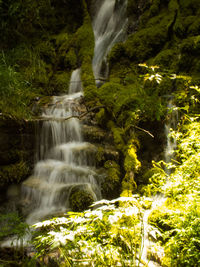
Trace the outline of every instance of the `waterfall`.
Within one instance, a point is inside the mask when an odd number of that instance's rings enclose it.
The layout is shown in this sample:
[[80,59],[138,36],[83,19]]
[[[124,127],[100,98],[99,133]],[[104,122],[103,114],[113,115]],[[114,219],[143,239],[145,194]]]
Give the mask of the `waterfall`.
[[[174,138],[170,135],[171,131],[172,130],[176,130],[177,123],[178,119],[178,113],[175,105],[174,105],[172,100],[170,99],[167,106],[168,110],[168,117],[165,126],[165,134],[167,141],[167,142],[164,154],[164,160],[166,163],[170,163],[171,159],[173,159],[175,150],[177,145],[176,143],[176,139]],[[169,171],[170,170],[166,170],[168,174],[170,174]]]
[[[28,204],[29,214],[27,220],[28,223],[33,223],[42,219],[51,214],[56,214],[70,209],[69,197],[72,191],[79,189],[89,192],[93,199],[95,201],[101,197],[99,186],[97,180],[97,175],[94,168],[94,161],[92,157],[88,157],[88,151],[90,150],[91,144],[84,142],[82,135],[81,124],[78,119],[72,117],[80,114],[79,109],[80,105],[79,101],[83,94],[82,89],[82,85],[80,75],[80,68],[72,72],[68,95],[58,96],[54,96],[52,102],[48,107],[44,109],[42,116],[44,120],[39,137],[39,147],[38,156],[39,160],[35,166],[33,175],[23,183],[22,188],[23,202]],[[65,120],[70,117],[72,118]]]
[[95,44],[94,55],[92,65],[93,63],[93,69],[94,75],[97,80],[97,83],[99,83],[101,78],[107,78],[108,74],[108,65],[106,61],[106,57],[108,53],[113,46],[115,44],[124,40],[126,36],[126,31],[125,31],[128,19],[126,17],[127,0],[122,1],[120,0],[104,0],[102,1],[95,1],[96,6],[96,10],[93,21],[93,28],[95,39]]
[[[70,196],[74,190],[79,189],[89,192],[94,201],[101,198],[101,194],[96,172],[94,166],[94,158],[88,155],[87,151],[91,150],[91,144],[84,142],[82,135],[82,126],[79,120],[75,117],[80,114],[80,100],[83,95],[83,91],[80,74],[81,70],[77,69],[72,72],[69,89],[69,94],[61,96],[54,96],[51,103],[44,110],[42,116],[43,122],[41,127],[39,136],[37,162],[34,168],[33,175],[26,180],[22,186],[23,203],[28,206],[28,215],[27,222],[32,223],[40,220],[52,214],[56,214],[70,209]],[[109,51],[115,43],[123,41],[126,35],[125,31],[127,22],[126,13],[127,1],[115,0],[101,0],[95,2],[96,9],[93,21],[93,27],[95,39],[95,44],[94,55],[92,64],[95,78],[98,79],[102,76],[105,78],[108,74],[108,66],[106,61],[106,57]]]

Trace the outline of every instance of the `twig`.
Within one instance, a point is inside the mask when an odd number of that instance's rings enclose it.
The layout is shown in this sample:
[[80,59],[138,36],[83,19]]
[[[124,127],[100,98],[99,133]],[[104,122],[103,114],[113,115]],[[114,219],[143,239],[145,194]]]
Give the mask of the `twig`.
[[155,136],[148,131],[142,128],[135,125],[133,125],[131,126],[146,133],[152,137],[153,139],[154,137]]

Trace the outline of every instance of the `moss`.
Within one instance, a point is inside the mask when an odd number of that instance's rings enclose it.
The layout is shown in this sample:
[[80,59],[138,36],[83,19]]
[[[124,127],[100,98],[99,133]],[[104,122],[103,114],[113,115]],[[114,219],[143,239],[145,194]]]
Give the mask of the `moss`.
[[118,164],[114,161],[113,161],[110,160],[105,162],[104,166],[107,171],[107,175],[101,186],[102,192],[102,196],[107,199],[112,199],[118,196],[119,195],[120,185],[120,169]]
[[170,223],[170,214],[169,216],[168,211],[164,205],[163,207],[156,210],[153,210],[149,216],[148,221],[148,223],[156,227],[162,231],[168,231],[172,229],[173,229],[174,225]]
[[160,66],[164,68],[168,68],[172,69],[174,64],[174,60],[175,62],[178,58],[177,59],[178,54],[177,56],[177,50],[175,49],[168,49],[164,50],[161,50],[161,52],[157,54],[158,55],[154,58],[153,63]]
[[93,197],[92,196],[89,192],[82,190],[78,189],[71,193],[71,194],[69,198],[70,206],[71,207],[73,211],[82,211],[88,209],[88,208],[94,201]]
[[199,8],[200,8],[200,2],[197,0],[179,0],[180,9],[185,16],[193,15],[197,13]]
[[167,40],[167,26],[170,20],[170,15],[168,20],[165,18],[166,21],[163,24],[161,20],[159,27],[158,25],[151,26],[141,30],[134,34],[129,37],[125,44],[125,48],[126,54],[130,58],[139,62],[143,61],[152,56],[156,54],[156,52],[160,50],[163,46]]
[[160,5],[160,0],[153,0],[149,11],[150,12],[150,16],[154,16],[158,14],[159,13]]
[[35,47],[35,49],[36,53],[48,64],[55,64],[56,58],[56,54],[55,49],[53,45],[50,41],[44,41],[40,43]]
[[181,57],[179,63],[178,62],[179,71],[190,72],[194,71],[196,72],[195,68],[198,66],[198,60],[200,56],[200,35],[196,36],[195,36],[187,38],[183,40],[180,47],[181,53]]
[[122,181],[122,192],[125,191],[131,192],[133,193],[137,187],[134,177],[135,175],[138,171],[141,166],[141,164],[137,157],[136,151],[137,151],[135,144],[134,145],[135,141],[130,139],[129,143],[128,148],[124,154],[125,159],[124,160],[124,164],[125,175]]
[[2,168],[0,172],[0,185],[1,187],[5,185],[7,185],[11,183],[18,183],[24,180],[28,176],[30,171],[28,166],[27,166],[25,162],[21,161],[15,164],[11,164],[6,166],[2,166]]
[[134,179],[134,174],[131,170],[130,172],[127,172],[124,177],[122,181],[122,194],[124,197],[127,193],[130,194],[131,192],[131,196],[134,192],[136,192],[137,185]]
[[[130,87],[127,81],[127,86],[123,86],[125,85],[115,82],[108,82],[102,86],[99,90],[99,98],[102,104],[104,104],[106,107],[107,112],[110,114],[110,118],[117,121],[118,125],[122,125],[126,122],[125,121],[119,120],[123,123],[119,124],[118,121],[118,116],[130,109],[134,109],[136,108],[138,89],[138,83],[134,81],[134,83],[130,83]],[[124,79],[124,83],[125,83],[126,75],[127,74],[123,74],[125,75]]]
[[50,85],[48,86],[52,87],[52,91],[53,91],[58,94],[61,93],[67,93],[68,91],[69,84],[70,78],[70,73],[64,72],[57,72],[53,77],[51,81],[50,80]]
[[123,129],[120,128],[115,126],[115,124],[111,121],[109,121],[108,126],[108,128],[110,128],[113,135],[114,141],[114,143],[117,149],[121,151],[123,151],[125,146],[124,137],[124,133]]
[[127,150],[124,162],[124,168],[126,172],[131,172],[131,171],[135,173],[135,172],[139,172],[138,171],[141,166],[141,164],[137,157],[136,150],[137,152],[135,145],[131,144],[130,146],[129,144],[128,150]]
[[123,43],[117,43],[117,44],[113,46],[113,47],[109,53],[108,58],[110,68],[112,68],[112,64],[113,65],[117,63],[119,58],[121,58],[122,59],[125,55],[126,57],[126,54],[125,47]]
[[100,126],[104,126],[107,120],[106,112],[104,108],[101,108],[97,114],[96,112],[95,118],[97,122]]
[[77,52],[77,56],[79,60],[79,65],[81,65],[82,72],[81,73],[81,77],[83,85],[85,98],[86,101],[88,106],[93,106],[96,101],[97,89],[95,83],[95,81],[92,68],[92,62],[94,47],[94,35],[90,18],[85,1],[83,1],[84,11],[84,20],[83,24],[77,31],[74,35],[72,39],[71,43],[74,44],[74,47]]
[[97,88],[95,84],[95,81],[92,68],[92,61],[91,57],[87,56],[89,57],[85,57],[82,63],[82,72],[81,76],[84,89],[84,93],[85,99],[87,103],[87,106],[90,107],[94,106],[98,100],[97,99]]
[[99,163],[105,160],[104,155],[104,148],[100,146],[99,145],[96,156],[96,161]]
[[64,64],[65,68],[70,69],[75,69],[77,66],[77,57],[74,49],[72,48],[70,48],[70,49],[66,54],[64,58]]
[[63,50],[67,50],[69,48],[70,34],[69,34],[65,31],[63,32],[62,32],[54,36],[56,47],[63,51]]
[[195,51],[195,47],[194,38],[188,38],[184,40],[183,40],[181,44],[181,48],[180,48],[182,53],[188,53],[190,54],[194,52]]
[[199,35],[200,33],[200,18],[197,16],[196,15],[193,19],[193,23],[190,24],[192,25],[189,25],[187,32],[189,35]]
[[168,6],[168,8],[169,12],[173,12],[179,9],[179,5],[178,0],[170,0]]

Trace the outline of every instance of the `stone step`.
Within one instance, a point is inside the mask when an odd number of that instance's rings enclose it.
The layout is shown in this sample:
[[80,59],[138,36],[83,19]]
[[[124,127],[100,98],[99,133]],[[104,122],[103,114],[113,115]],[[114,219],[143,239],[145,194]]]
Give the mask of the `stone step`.
[[113,137],[111,133],[107,131],[106,131],[101,128],[97,126],[85,125],[83,125],[82,128],[82,130],[84,138],[85,141],[93,143],[99,143],[104,144],[109,143],[107,144],[113,143]]
[[29,188],[30,189],[35,189],[44,193],[49,194],[49,193],[63,191],[63,189],[68,189],[72,188],[81,187],[83,190],[84,188],[86,189],[90,183],[53,183],[49,183],[44,179],[43,179],[40,177],[31,176],[24,182],[22,184],[25,190]]
[[52,171],[56,172],[56,171],[61,173],[64,172],[73,172],[81,174],[88,174],[95,175],[95,170],[92,169],[87,166],[79,166],[72,164],[69,165],[68,163],[63,161],[55,160],[48,159],[48,160],[41,161],[36,164],[35,169],[35,173],[38,174],[41,172],[45,172],[49,173]]

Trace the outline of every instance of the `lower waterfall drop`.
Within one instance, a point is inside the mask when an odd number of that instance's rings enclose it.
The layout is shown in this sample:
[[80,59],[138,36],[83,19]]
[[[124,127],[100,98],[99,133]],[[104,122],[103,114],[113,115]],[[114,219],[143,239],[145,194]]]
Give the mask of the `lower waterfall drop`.
[[[171,137],[171,130],[176,130],[178,118],[178,113],[176,107],[173,103],[172,99],[170,99],[167,106],[168,110],[168,117],[167,121],[165,125],[165,135],[167,140],[166,145],[164,156],[164,160],[166,163],[170,163],[171,159],[173,159],[175,150],[177,145],[176,140],[175,138]],[[167,170],[167,173],[170,174],[169,170]]]
[[95,201],[101,197],[99,186],[97,180],[97,175],[94,168],[94,162],[87,157],[87,153],[90,149],[91,144],[83,141],[81,126],[80,120],[75,117],[80,114],[79,109],[79,101],[83,94],[79,68],[72,73],[70,84],[69,94],[61,96],[54,96],[52,102],[48,107],[44,109],[42,116],[43,121],[40,137],[40,142],[38,154],[39,161],[36,163],[33,175],[26,180],[22,186],[23,203],[27,204],[28,210],[27,223],[34,223],[48,216],[55,215],[70,209],[70,196],[79,189],[83,192],[87,192],[91,199]]

